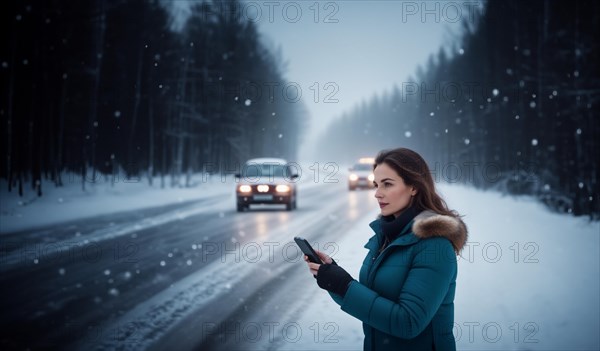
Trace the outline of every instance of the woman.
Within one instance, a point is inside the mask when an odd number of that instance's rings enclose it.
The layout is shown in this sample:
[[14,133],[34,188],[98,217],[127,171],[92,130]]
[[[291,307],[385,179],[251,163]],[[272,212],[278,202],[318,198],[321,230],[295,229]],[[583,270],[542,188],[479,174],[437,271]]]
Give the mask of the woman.
[[365,335],[364,350],[456,350],[453,333],[455,284],[457,275],[457,256],[467,241],[467,228],[456,212],[450,211],[442,198],[436,193],[433,180],[426,163],[420,155],[410,149],[400,148],[381,152],[375,160],[374,173],[375,196],[381,208],[381,216],[369,225],[375,233],[365,246],[369,251],[363,263],[358,281],[354,280],[348,273],[323,252],[317,252],[324,264],[311,263],[305,255],[310,272],[316,277],[318,285],[329,292],[333,299],[340,305],[342,310],[362,321]]

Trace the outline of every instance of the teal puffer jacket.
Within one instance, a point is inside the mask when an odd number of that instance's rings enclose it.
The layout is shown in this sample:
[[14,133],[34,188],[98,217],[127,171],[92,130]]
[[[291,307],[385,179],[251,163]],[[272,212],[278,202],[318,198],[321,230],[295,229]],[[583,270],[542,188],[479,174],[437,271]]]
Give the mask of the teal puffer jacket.
[[436,214],[430,211],[424,211],[407,224],[396,239],[391,242],[379,255],[378,251],[383,238],[380,219],[373,221],[370,225],[375,233],[365,246],[369,251],[362,265],[359,280],[351,283],[344,297],[331,293],[332,298],[340,305],[342,310],[362,321],[365,337],[363,350],[456,350],[453,333],[455,284],[457,275],[457,263],[456,256],[467,242],[467,229],[464,223],[458,218]]

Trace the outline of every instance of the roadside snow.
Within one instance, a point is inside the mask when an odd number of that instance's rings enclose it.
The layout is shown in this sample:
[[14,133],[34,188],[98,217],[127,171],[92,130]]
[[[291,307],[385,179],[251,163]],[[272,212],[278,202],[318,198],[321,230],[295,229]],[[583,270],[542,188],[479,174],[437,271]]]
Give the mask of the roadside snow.
[[86,190],[82,191],[81,182],[68,182],[61,188],[48,183],[44,188],[43,196],[39,197],[31,190],[27,191],[21,199],[18,195],[16,189],[8,193],[6,180],[0,181],[0,233],[19,231],[88,217],[141,209],[196,200],[231,190],[231,184],[223,183],[219,177],[206,178],[203,183],[201,175],[196,175],[193,180],[194,187],[189,188],[169,187],[168,182],[164,189],[160,189],[160,178],[155,178],[151,188],[145,178],[134,182],[117,182],[112,187],[109,181],[90,182],[86,183]]
[[511,349],[544,350],[600,350],[600,223],[549,212],[543,205],[527,197],[511,198],[492,192],[479,191],[459,186],[441,186],[442,190],[452,207],[467,215],[464,219],[469,227],[469,245],[464,251],[460,260],[455,305],[455,333],[458,348],[465,350],[507,350]]
[[[506,197],[494,192],[484,192],[456,185],[438,185],[450,206],[463,214],[470,233],[469,242],[459,259],[459,270],[455,303],[455,334],[458,350],[600,350],[599,334],[600,326],[600,222],[589,223],[586,219],[551,213],[533,199]],[[316,293],[310,306],[296,319],[299,325],[312,327],[295,342],[282,344],[279,350],[361,350],[363,337],[361,322],[343,312],[325,291],[320,290]],[[339,245],[339,253],[334,256],[337,262],[356,278],[366,251],[363,246],[371,234],[368,224],[378,213],[368,213],[355,229],[347,233],[346,237]]]

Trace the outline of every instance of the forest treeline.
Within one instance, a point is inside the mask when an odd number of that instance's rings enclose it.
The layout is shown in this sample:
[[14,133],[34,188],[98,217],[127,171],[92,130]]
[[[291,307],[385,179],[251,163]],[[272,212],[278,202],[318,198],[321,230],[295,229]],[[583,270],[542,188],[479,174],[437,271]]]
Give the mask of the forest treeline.
[[0,177],[7,179],[9,190],[23,192],[24,187],[32,187],[42,195],[42,184],[63,185],[65,174],[81,174],[82,186],[104,175],[148,176],[167,175],[172,185],[188,184],[190,173],[204,170],[215,172],[224,167],[234,169],[239,163],[256,156],[295,157],[306,119],[300,102],[270,92],[286,84],[283,61],[262,43],[256,25],[237,12],[240,8],[238,1],[217,2],[195,1],[185,22],[177,24],[162,0],[108,0],[74,1],[50,0],[46,1],[2,1],[0,16],[3,28],[0,50],[0,115],[2,126]]
[[599,152],[600,148],[599,100],[600,96],[599,20],[600,4],[594,1],[547,1],[489,0],[476,22],[465,21],[461,41],[449,50],[442,49],[412,76],[382,96],[375,96],[341,117],[329,127],[318,146],[326,157],[358,157],[381,149],[402,146],[416,149],[425,156],[437,180],[465,183],[481,188],[495,188],[505,193],[533,195],[554,209],[564,212],[600,218]]

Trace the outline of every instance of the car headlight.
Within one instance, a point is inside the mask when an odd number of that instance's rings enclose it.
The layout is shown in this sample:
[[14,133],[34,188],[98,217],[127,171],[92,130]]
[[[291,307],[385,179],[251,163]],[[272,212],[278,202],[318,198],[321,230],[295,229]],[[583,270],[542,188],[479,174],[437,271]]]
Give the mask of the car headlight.
[[349,176],[349,180],[351,181],[355,181],[358,180],[358,176],[355,174],[350,174]]
[[247,185],[241,185],[241,187],[240,185],[238,189],[239,191],[239,192],[243,193],[247,193],[251,192],[251,186]]
[[370,174],[368,177],[368,180],[372,182],[373,180],[374,182],[374,174]]
[[264,193],[269,191],[269,186],[267,185],[258,185],[257,188],[258,191]]
[[276,188],[276,192],[285,193],[290,191],[290,187],[287,185],[277,185]]

